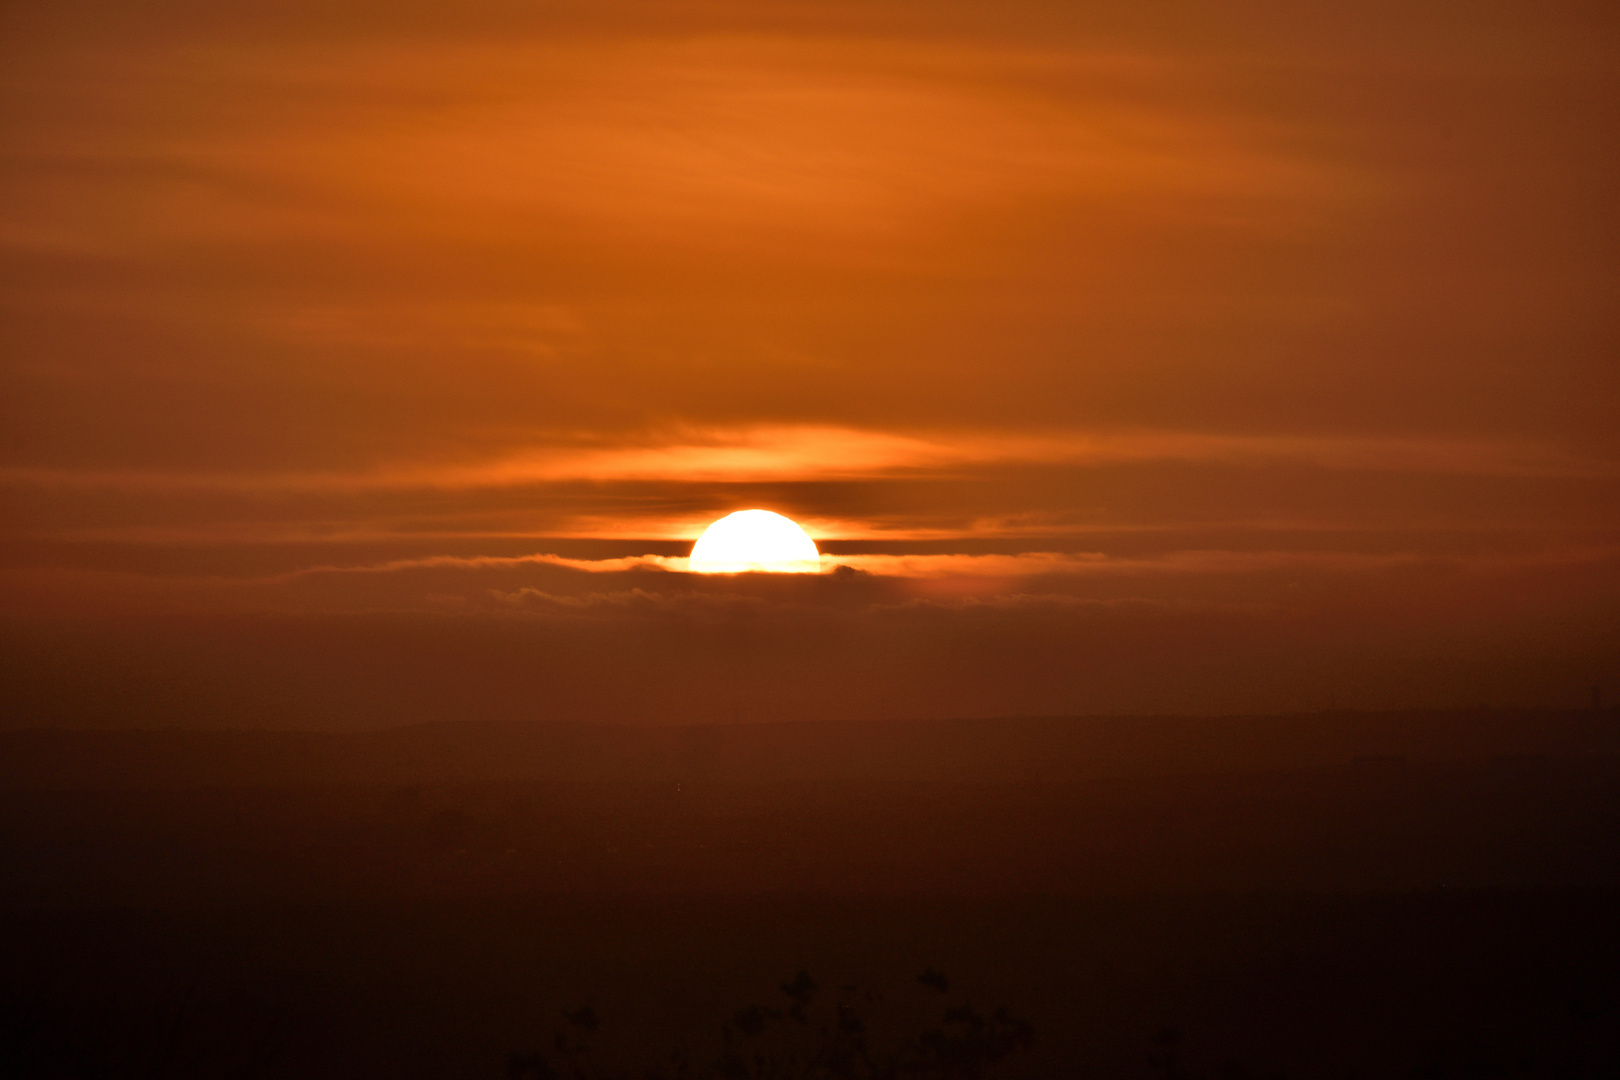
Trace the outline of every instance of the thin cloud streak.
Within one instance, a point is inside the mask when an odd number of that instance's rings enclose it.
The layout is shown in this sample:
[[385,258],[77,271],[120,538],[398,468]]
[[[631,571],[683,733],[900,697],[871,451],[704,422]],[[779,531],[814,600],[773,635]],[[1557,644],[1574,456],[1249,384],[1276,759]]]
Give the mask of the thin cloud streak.
[[[1186,550],[1153,557],[1120,558],[1097,552],[1031,552],[1005,554],[822,555],[822,575],[837,573],[841,568],[876,577],[919,579],[972,578],[1003,579],[1044,576],[1157,573],[1162,574],[1243,574],[1282,569],[1350,572],[1435,562],[1479,566],[1562,565],[1613,561],[1620,557],[1620,549],[1596,547],[1522,555],[1499,555],[1444,558],[1407,552],[1380,554],[1340,551],[1305,552],[1280,550],[1239,551]],[[686,557],[649,555],[606,559],[581,559],[543,553],[512,557],[435,556],[356,566],[330,565],[303,569],[272,579],[286,581],[326,574],[387,574],[426,570],[508,570],[529,565],[550,565],[592,574],[646,571],[688,574]]]
[[1607,479],[1620,477],[1620,462],[1582,457],[1546,442],[1347,436],[1227,435],[1161,431],[1079,432],[1027,435],[992,432],[907,433],[812,425],[753,426],[680,432],[660,442],[643,436],[638,445],[605,447],[554,446],[469,466],[409,467],[342,473],[296,473],[14,468],[0,469],[0,483],[44,487],[104,488],[127,491],[324,492],[413,489],[470,490],[580,481],[603,483],[639,481],[710,483],[780,482],[960,476],[978,467],[1009,465],[1089,466],[1121,463],[1204,462],[1240,466],[1292,464],[1342,470],[1484,476]]
[[512,557],[440,556],[346,566],[330,565],[265,575],[173,574],[91,568],[0,570],[0,612],[10,617],[43,617],[52,622],[95,617],[221,616],[277,619],[294,616],[419,615],[463,619],[589,614],[594,618],[749,616],[778,627],[800,616],[940,610],[1002,612],[1154,604],[1169,610],[1250,608],[1320,615],[1337,605],[1382,610],[1398,595],[1412,617],[1450,619],[1464,635],[1499,611],[1587,614],[1620,572],[1620,546],[1463,555],[1411,552],[1184,550],[1146,556],[1040,552],[1006,555],[834,556],[819,575],[699,575],[686,572],[686,559],[654,555],[608,559],[577,559],[546,553]]
[[637,569],[647,569],[685,572],[687,559],[683,557],[669,557],[650,554],[637,556],[595,560],[570,558],[549,553],[511,557],[487,556],[434,556],[423,558],[389,560],[383,563],[353,566],[325,565],[301,569],[271,579],[285,581],[325,574],[384,574],[415,570],[444,569],[508,569],[530,565],[551,565],[592,573],[620,573]]

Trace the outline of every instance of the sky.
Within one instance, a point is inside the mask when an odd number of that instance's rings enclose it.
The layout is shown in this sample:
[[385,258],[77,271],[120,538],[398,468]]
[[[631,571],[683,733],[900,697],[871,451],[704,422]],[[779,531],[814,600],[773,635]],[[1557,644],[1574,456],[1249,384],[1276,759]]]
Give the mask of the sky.
[[[7,725],[363,727],[436,719],[579,719],[650,723],[995,715],[1585,704],[1594,683],[1620,685],[1620,213],[1620,18],[1605,4],[1287,4],[831,2],[102,3],[0,6],[0,627]],[[755,506],[792,516],[822,547],[823,574],[694,576],[682,561],[707,522]]]

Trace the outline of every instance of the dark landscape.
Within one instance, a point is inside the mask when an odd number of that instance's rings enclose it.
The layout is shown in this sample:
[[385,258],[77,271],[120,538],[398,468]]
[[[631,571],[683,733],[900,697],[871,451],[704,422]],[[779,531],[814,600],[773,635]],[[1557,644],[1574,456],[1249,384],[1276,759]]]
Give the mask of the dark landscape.
[[874,1031],[930,1004],[915,977],[933,969],[984,1016],[1004,1005],[1036,1038],[999,1067],[1009,1076],[1606,1076],[1620,1061],[1620,712],[1471,711],[1266,717],[1013,718],[1004,720],[628,729],[603,726],[444,724],[349,734],[170,731],[13,731],[0,734],[0,900],[4,905],[8,1076],[499,1076],[526,1055],[550,1051],[564,1016],[589,1003],[601,1021],[594,1061],[638,1075],[684,1045],[699,1076],[721,1056],[720,1027],[746,1006],[787,1004],[778,987],[804,969],[823,987],[871,987]]

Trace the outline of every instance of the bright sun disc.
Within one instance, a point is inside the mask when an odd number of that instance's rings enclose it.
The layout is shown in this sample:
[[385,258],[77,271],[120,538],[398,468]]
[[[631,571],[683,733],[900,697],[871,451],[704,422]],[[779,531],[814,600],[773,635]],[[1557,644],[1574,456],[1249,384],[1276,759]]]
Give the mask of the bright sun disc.
[[694,545],[688,564],[693,573],[767,572],[782,573],[814,573],[820,570],[819,553],[814,542],[802,528],[788,518],[770,511],[753,509],[733,513],[711,524]]

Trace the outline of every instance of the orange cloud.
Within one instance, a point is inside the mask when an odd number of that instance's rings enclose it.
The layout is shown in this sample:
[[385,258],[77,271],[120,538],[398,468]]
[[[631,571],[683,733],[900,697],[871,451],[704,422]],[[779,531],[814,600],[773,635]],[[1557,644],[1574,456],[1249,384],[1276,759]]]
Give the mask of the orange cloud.
[[0,482],[49,486],[102,487],[133,490],[349,491],[409,488],[473,489],[575,481],[729,482],[810,481],[926,475],[963,475],[977,467],[1003,465],[1087,466],[1126,462],[1213,462],[1240,465],[1291,463],[1334,469],[1516,477],[1620,478],[1620,461],[1580,456],[1547,441],[1463,439],[1245,435],[1241,436],[1159,431],[1064,432],[1036,435],[975,431],[910,433],[810,425],[749,425],[735,428],[681,429],[667,435],[628,436],[608,446],[560,444],[473,465],[390,468],[348,473],[227,473],[207,471],[0,469]]
[[[1376,554],[1350,551],[1224,550],[1185,550],[1148,557],[1117,557],[1098,552],[1063,552],[1039,551],[1005,554],[822,555],[822,575],[836,573],[840,567],[879,577],[918,579],[970,578],[1005,579],[1042,576],[1117,574],[1245,574],[1277,570],[1355,572],[1432,562],[1480,566],[1573,565],[1612,561],[1620,556],[1620,549],[1586,547],[1525,555],[1455,556],[1439,558],[1407,552]],[[474,557],[440,556],[350,566],[328,565],[303,569],[274,579],[286,581],[324,574],[385,574],[424,570],[508,570],[529,565],[550,565],[592,574],[647,570],[686,574],[688,561],[683,557],[651,555],[601,559],[582,559],[541,553],[511,557]]]

